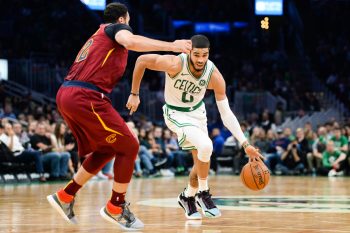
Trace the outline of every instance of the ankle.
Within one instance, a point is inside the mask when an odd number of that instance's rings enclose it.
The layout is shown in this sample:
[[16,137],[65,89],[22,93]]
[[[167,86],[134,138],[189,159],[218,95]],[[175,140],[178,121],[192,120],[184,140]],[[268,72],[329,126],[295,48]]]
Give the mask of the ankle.
[[62,189],[58,191],[57,194],[59,200],[64,203],[70,203],[72,200],[73,202],[74,196],[68,194]]
[[120,214],[122,212],[122,208],[119,206],[114,205],[110,202],[112,201],[108,201],[107,205],[106,206],[107,211],[111,214]]

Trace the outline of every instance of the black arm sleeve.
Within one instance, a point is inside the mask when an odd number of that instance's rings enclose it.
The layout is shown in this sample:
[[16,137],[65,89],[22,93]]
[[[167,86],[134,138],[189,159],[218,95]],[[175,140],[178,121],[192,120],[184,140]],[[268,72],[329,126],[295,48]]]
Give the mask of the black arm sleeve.
[[121,24],[117,23],[119,24],[113,24],[106,26],[104,30],[108,37],[112,39],[114,42],[115,40],[115,36],[118,31],[123,30],[127,30],[131,32],[132,32],[132,28],[128,25],[124,24]]

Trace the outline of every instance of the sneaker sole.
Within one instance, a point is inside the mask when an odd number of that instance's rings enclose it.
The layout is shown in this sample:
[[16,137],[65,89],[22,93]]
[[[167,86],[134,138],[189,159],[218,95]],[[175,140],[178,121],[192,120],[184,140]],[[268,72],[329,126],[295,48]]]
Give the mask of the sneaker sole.
[[220,211],[219,215],[215,215],[213,214],[209,211],[205,211],[201,206],[199,202],[199,201],[196,202],[197,204],[201,209],[203,215],[208,218],[219,218],[221,216],[221,212]]
[[49,203],[64,219],[65,220],[69,223],[74,225],[77,224],[76,220],[74,221],[70,220],[66,215],[59,204],[57,203],[53,197],[53,195],[50,195],[46,197]]
[[109,214],[106,214],[104,209],[106,208],[104,207],[100,209],[100,213],[101,217],[105,219],[107,221],[111,223],[119,226],[122,230],[127,231],[138,231],[144,228],[128,228],[119,223],[108,215]]
[[194,217],[189,216],[186,209],[182,204],[179,197],[178,198],[178,204],[182,207],[185,212],[185,215],[187,219],[192,220],[201,220],[202,218],[202,216],[197,216],[199,217],[194,216]]

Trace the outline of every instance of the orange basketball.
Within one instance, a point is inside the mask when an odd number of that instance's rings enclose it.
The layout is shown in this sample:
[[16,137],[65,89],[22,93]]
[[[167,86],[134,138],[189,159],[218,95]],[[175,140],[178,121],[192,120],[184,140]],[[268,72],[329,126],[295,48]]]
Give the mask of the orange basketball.
[[267,185],[269,183],[270,175],[269,169],[266,166],[262,161],[250,161],[243,167],[240,176],[243,184],[250,189],[255,191],[264,189]]

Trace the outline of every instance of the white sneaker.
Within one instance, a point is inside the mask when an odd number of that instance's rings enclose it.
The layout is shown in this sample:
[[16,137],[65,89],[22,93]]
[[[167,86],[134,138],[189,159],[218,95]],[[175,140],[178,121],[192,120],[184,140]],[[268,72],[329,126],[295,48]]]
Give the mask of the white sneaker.
[[336,176],[344,176],[344,171],[338,171],[340,172],[336,172]]
[[183,191],[178,197],[178,199],[177,200],[179,205],[184,209],[186,218],[192,220],[198,220],[202,219],[202,217],[200,213],[198,211],[196,207],[196,202],[195,197],[186,197]]
[[175,174],[169,169],[161,169],[160,172],[162,176],[167,177],[174,177]]
[[98,179],[108,180],[109,179],[108,176],[107,176],[102,173],[102,171],[101,171],[97,173],[96,176]]
[[142,221],[136,217],[134,215],[130,210],[129,207],[130,203],[126,203],[120,206],[122,208],[122,212],[119,214],[114,215],[108,212],[107,208],[105,205],[100,211],[100,215],[106,220],[112,223],[117,225],[124,231],[136,231],[141,229],[145,227]]
[[209,189],[205,191],[199,191],[196,195],[195,197],[197,204],[201,207],[203,215],[209,218],[216,218],[221,216],[221,212],[220,211],[214,203],[211,197],[210,191]]
[[55,194],[49,195],[48,194],[47,199],[51,206],[58,211],[59,214],[68,222],[72,224],[77,224],[77,220],[74,213],[73,209],[74,203],[75,202],[74,199],[69,203],[64,203],[59,200],[57,193],[53,193]]
[[337,174],[336,170],[332,169],[331,169],[328,174],[328,177],[335,177]]

